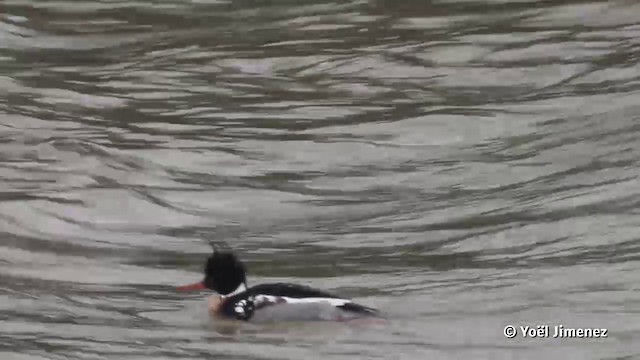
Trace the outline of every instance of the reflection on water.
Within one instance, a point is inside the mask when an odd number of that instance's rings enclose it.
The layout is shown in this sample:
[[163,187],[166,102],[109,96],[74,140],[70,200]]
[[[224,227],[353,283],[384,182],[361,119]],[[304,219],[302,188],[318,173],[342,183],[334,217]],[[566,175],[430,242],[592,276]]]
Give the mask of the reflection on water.
[[[498,1],[244,1],[87,2],[5,0],[0,28],[0,359],[193,359],[219,356],[227,359],[482,358],[618,358],[638,356],[640,348],[634,340],[640,329],[634,322],[637,243],[639,105],[639,5],[631,1],[502,2]],[[249,262],[250,282],[297,281],[342,293],[386,312],[392,320],[383,326],[347,326],[331,324],[294,324],[224,329],[205,315],[205,295],[176,294],[172,287],[196,278],[210,249],[204,240],[227,241]],[[557,340],[505,338],[502,331],[507,324],[609,328],[608,339]]]

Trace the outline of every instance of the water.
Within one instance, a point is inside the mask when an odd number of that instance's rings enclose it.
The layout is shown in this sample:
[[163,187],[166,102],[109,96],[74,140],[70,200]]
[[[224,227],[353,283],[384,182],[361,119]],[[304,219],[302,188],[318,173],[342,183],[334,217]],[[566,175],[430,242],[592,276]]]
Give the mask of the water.
[[[6,0],[0,19],[0,355],[3,360],[62,359],[560,359],[623,359],[640,357],[637,272],[640,268],[638,170],[640,127],[640,23],[636,1],[364,1],[72,1]],[[203,261],[210,251],[206,240],[226,241],[248,262],[251,283],[291,280],[338,292],[384,311],[391,319],[383,325],[303,324],[240,326],[217,323],[205,315],[205,294],[179,294],[173,287],[199,279]],[[509,324],[519,327],[540,325],[608,329],[607,339],[506,339],[502,330]]]

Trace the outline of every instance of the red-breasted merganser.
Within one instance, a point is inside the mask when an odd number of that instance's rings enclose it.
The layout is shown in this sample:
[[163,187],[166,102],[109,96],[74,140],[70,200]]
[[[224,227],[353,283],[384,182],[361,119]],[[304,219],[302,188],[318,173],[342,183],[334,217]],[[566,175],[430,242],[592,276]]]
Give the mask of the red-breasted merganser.
[[270,283],[247,287],[245,266],[232,252],[216,250],[208,259],[205,266],[205,276],[203,280],[193,284],[177,287],[183,291],[211,289],[220,295],[209,298],[209,311],[213,316],[225,318],[256,322],[277,321],[309,321],[313,320],[344,321],[366,317],[379,317],[378,310],[355,303],[349,300],[324,291],[301,285],[282,283]]

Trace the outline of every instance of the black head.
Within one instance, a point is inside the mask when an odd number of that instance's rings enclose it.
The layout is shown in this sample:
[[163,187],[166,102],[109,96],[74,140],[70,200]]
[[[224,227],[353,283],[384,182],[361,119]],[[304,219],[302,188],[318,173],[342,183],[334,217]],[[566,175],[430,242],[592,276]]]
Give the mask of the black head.
[[222,295],[227,295],[238,289],[242,285],[246,285],[246,269],[243,263],[231,252],[216,250],[208,259],[205,266],[205,278],[203,282],[204,286]]

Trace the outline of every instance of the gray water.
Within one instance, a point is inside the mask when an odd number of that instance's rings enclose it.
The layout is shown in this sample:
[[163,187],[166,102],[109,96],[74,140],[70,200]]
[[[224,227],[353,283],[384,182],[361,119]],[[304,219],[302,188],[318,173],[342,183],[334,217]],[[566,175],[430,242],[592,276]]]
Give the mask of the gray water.
[[[372,0],[368,1],[148,1],[3,0],[0,10],[0,354],[2,360],[75,359],[640,359],[640,292],[637,280],[640,268],[638,160],[640,156],[640,3],[633,1]],[[179,294],[174,287],[200,279],[203,261],[211,251],[207,241],[228,242],[248,263],[251,284],[270,281],[298,282],[337,292],[385,312],[389,321],[381,324],[222,324],[206,316],[206,293]],[[606,339],[505,338],[506,325],[608,329]]]

